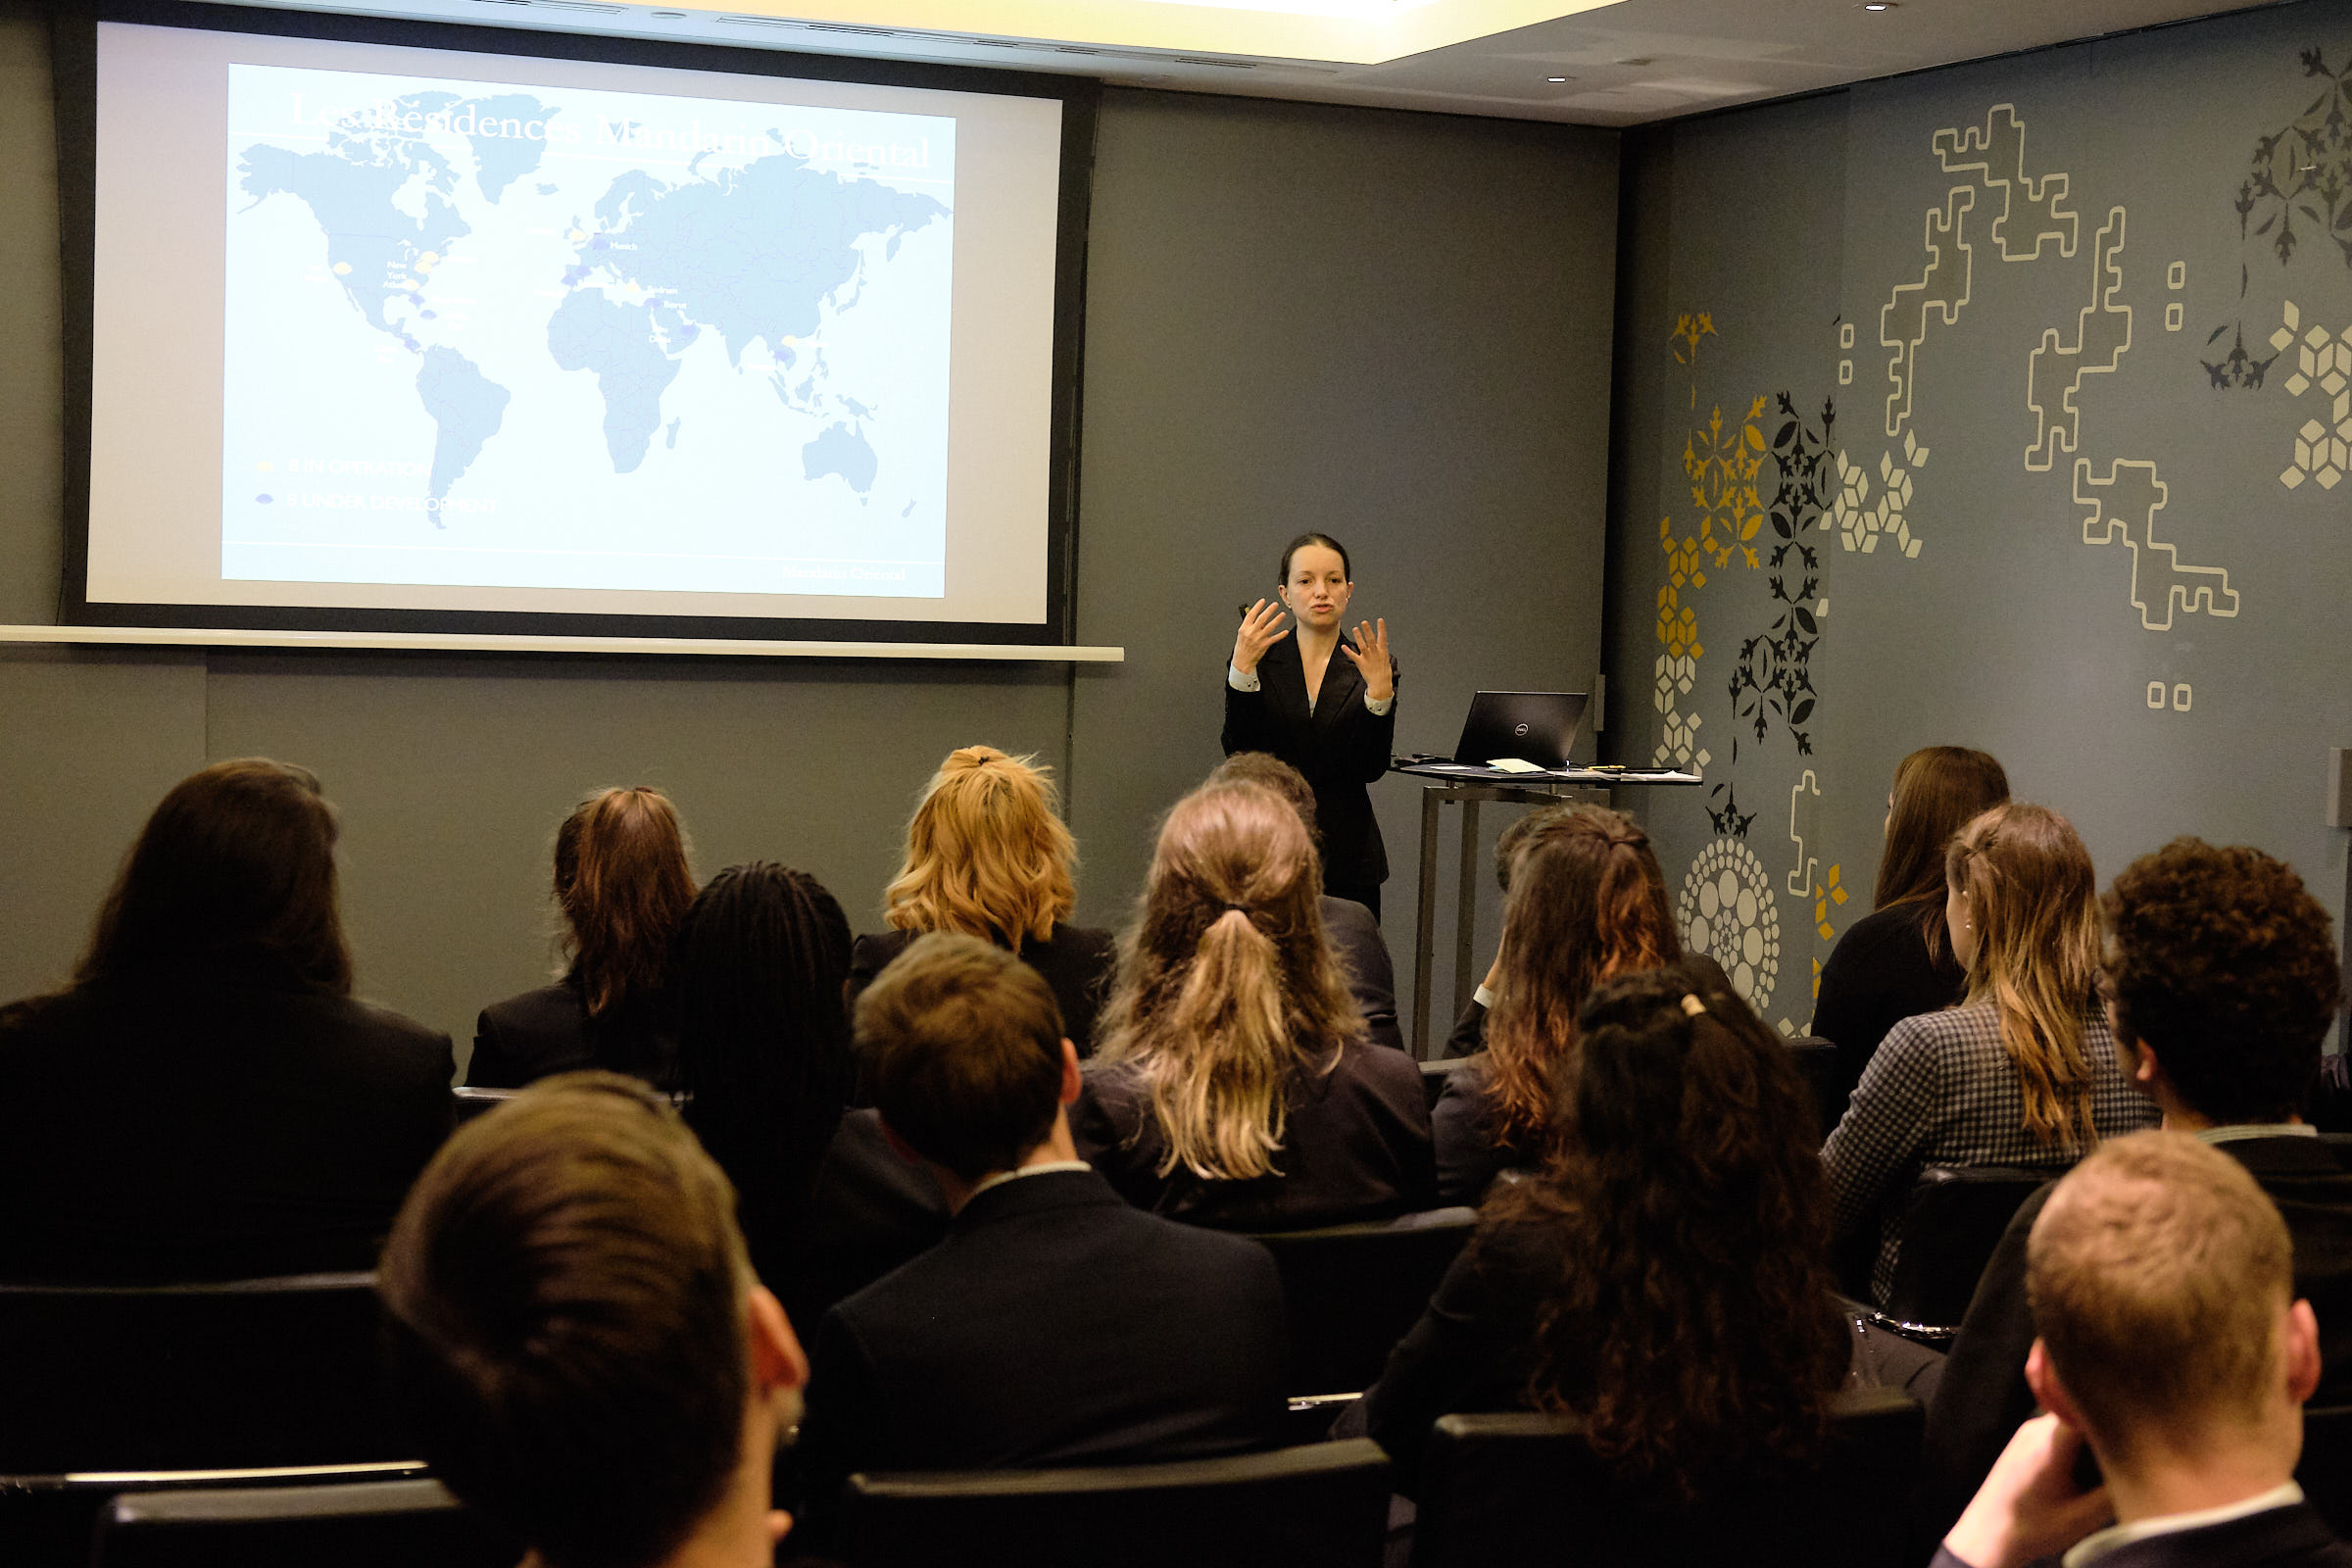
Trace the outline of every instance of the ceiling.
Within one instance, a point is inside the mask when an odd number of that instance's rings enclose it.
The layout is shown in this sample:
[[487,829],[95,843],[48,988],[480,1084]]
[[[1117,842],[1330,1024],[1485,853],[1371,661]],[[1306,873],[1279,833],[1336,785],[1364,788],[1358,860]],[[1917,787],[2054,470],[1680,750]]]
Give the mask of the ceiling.
[[2253,7],[2229,0],[1907,0],[1876,13],[1851,0],[743,0],[734,6],[627,4],[614,0],[341,0],[305,9],[1085,74],[1118,84],[1599,125],[1629,125],[1974,59]]

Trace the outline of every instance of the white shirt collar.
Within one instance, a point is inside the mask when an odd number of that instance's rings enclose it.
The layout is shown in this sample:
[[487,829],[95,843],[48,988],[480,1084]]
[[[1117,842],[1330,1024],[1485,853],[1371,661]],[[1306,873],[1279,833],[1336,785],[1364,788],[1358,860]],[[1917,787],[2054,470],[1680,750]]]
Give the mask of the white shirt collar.
[[2276,1488],[2237,1502],[2204,1510],[2154,1517],[2109,1527],[2083,1539],[2063,1555],[2063,1568],[2082,1568],[2109,1552],[2132,1542],[2227,1523],[2264,1511],[2303,1503],[2305,1495],[2299,1486],[2291,1480]]
[[996,1173],[980,1181],[972,1190],[971,1197],[975,1198],[991,1189],[1018,1179],[1049,1174],[1090,1170],[1092,1168],[1085,1160],[1071,1160],[1047,1162]]
[[2208,1146],[2242,1141],[2285,1137],[2317,1137],[2320,1129],[2308,1123],[2271,1123],[2267,1124],[2231,1124],[2209,1127],[2193,1135]]

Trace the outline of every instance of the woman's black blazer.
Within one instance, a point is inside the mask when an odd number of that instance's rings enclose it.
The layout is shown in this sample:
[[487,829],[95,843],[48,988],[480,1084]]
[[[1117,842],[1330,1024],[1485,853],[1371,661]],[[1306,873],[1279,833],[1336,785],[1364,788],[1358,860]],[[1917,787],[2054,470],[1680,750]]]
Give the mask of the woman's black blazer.
[[1362,676],[1346,654],[1335,649],[1316,703],[1310,710],[1297,637],[1273,643],[1256,666],[1261,690],[1247,694],[1227,685],[1221,746],[1226,756],[1251,751],[1269,753],[1300,770],[1314,792],[1326,885],[1340,888],[1376,886],[1389,878],[1388,858],[1366,786],[1386,774],[1392,760],[1396,708],[1378,716],[1367,710]]

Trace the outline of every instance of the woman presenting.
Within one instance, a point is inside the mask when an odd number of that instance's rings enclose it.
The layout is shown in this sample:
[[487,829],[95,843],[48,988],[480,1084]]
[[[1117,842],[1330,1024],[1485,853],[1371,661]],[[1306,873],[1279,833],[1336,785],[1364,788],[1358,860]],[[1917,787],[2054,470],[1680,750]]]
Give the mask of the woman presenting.
[[[1309,532],[1293,541],[1280,558],[1278,603],[1261,599],[1244,611],[1229,665],[1222,741],[1224,753],[1268,752],[1299,769],[1314,791],[1326,893],[1365,904],[1377,917],[1389,864],[1366,786],[1389,770],[1394,734],[1396,670],[1384,622],[1362,623],[1343,638],[1343,619],[1352,593],[1351,566],[1345,547],[1324,533]],[[1283,624],[1286,609],[1298,634]]]

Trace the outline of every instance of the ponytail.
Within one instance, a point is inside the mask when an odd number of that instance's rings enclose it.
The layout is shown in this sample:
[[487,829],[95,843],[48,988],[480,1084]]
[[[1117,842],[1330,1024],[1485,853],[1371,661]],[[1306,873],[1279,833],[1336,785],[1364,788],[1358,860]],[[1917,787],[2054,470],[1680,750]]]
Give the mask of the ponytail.
[[1272,1157],[1281,1148],[1287,1118],[1283,1089],[1292,1058],[1278,949],[1242,908],[1233,906],[1208,925],[1168,1015],[1165,1027],[1193,1043],[1191,1059],[1184,1074],[1152,1074],[1152,1104],[1169,1142],[1158,1174],[1165,1176],[1181,1165],[1204,1179],[1249,1179],[1275,1173]]

